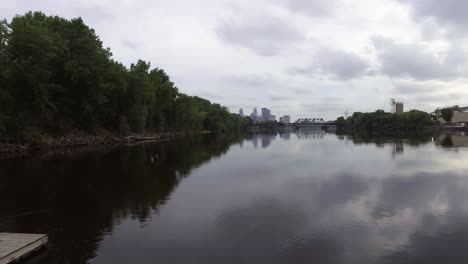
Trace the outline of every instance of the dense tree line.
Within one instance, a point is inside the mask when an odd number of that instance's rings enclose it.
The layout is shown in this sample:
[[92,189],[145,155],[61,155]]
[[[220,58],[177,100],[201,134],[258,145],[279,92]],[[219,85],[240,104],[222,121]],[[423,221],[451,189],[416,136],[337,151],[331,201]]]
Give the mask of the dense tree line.
[[431,117],[428,113],[417,110],[412,110],[408,112],[400,113],[389,113],[382,110],[377,110],[376,112],[368,113],[356,112],[351,116],[346,119],[344,117],[340,117],[336,120],[338,126],[352,132],[372,134],[390,134],[422,131],[427,126],[432,125]]
[[41,12],[30,13],[15,17],[9,22],[0,20],[0,138],[4,140],[30,140],[44,133],[59,134],[75,129],[93,132],[104,130],[123,133],[150,131],[154,132],[208,130],[216,132],[239,130],[248,124],[249,120],[229,112],[227,108],[195,96],[189,96],[179,92],[178,89],[162,69],[151,67],[149,62],[139,60],[128,68],[112,59],[112,55],[109,49],[104,47],[94,30],[85,25],[81,18],[69,20],[54,16],[47,16]]

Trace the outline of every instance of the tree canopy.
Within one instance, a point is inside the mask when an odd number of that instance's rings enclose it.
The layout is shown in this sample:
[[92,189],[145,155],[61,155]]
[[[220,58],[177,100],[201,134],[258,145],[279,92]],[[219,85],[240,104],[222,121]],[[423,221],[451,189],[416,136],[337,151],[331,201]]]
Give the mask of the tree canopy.
[[366,113],[356,112],[345,120],[343,116],[337,119],[337,125],[346,127],[349,130],[355,132],[373,134],[398,133],[402,133],[410,131],[422,131],[426,125],[427,126],[431,124],[431,118],[429,114],[425,112],[417,110],[413,110],[402,113],[388,113],[381,109],[371,113]]
[[149,62],[139,60],[128,68],[113,59],[110,49],[104,47],[94,30],[90,28],[79,18],[69,20],[55,16],[47,16],[40,12],[30,12],[23,15],[14,17],[10,22],[4,20],[0,22],[0,105],[0,140],[14,140],[18,141],[31,140],[44,133],[65,133],[73,129],[78,129],[91,132],[105,130],[123,133],[151,131],[157,132],[178,131],[209,130],[214,132],[239,130],[248,124],[248,120],[229,112],[226,108],[202,98],[186,95],[180,92],[163,69],[153,68]]
[[445,108],[440,110],[440,113],[443,119],[447,122],[451,122],[454,114],[454,109],[450,108]]

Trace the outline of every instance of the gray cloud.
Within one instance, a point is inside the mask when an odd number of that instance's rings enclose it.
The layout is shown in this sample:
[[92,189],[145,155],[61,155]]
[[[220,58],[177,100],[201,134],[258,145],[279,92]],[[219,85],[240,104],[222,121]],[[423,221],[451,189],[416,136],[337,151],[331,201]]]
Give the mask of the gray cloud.
[[296,88],[292,91],[296,94],[302,95],[306,94],[310,94],[312,91],[312,89],[302,88]]
[[291,69],[290,72],[313,76],[324,76],[328,78],[342,80],[347,80],[359,77],[365,74],[370,66],[368,61],[356,54],[349,52],[325,48],[317,51],[313,59],[314,62],[310,65],[304,68],[296,67]]
[[426,94],[432,92],[436,90],[440,87],[429,84],[421,83],[397,83],[395,86],[394,90],[396,93],[410,95],[426,93]]
[[396,82],[393,87],[392,94],[396,99],[404,101],[411,109],[414,108],[427,111],[432,111],[436,108],[447,104],[447,102],[452,102],[448,104],[462,104],[463,100],[467,95],[443,84],[444,83],[435,84],[431,82]]
[[105,22],[108,23],[117,20],[115,16],[109,12],[108,8],[106,8],[106,3],[102,3],[98,1],[93,2],[91,1],[67,1],[45,0],[38,1],[34,0],[14,0],[15,4],[21,9],[17,11],[17,14],[21,14],[30,11],[40,11],[45,12],[49,15],[51,14],[65,16],[69,19],[82,16],[86,23],[90,22],[95,23]]
[[439,56],[429,51],[420,45],[414,44],[401,44],[389,39],[381,37],[375,37],[371,39],[377,51],[381,66],[381,73],[393,77],[408,77],[420,80],[443,79],[451,79],[459,77],[462,73],[462,68],[465,56],[462,50],[452,47],[447,54],[440,54],[446,56]]
[[432,103],[445,102],[449,102],[455,99],[465,96],[464,94],[458,93],[452,93],[448,94],[423,94],[412,97],[412,100],[421,103]]
[[132,41],[127,39],[126,39],[122,41],[122,44],[126,47],[130,49],[134,49],[133,50],[138,48],[139,45]]
[[221,40],[229,44],[247,48],[259,55],[264,56],[273,56],[278,54],[284,49],[293,44],[304,40],[304,36],[302,34],[297,28],[278,17],[272,16],[262,16],[260,17],[239,17],[239,18],[226,21],[219,26],[216,31]]
[[315,1],[307,0],[281,0],[279,2],[294,12],[301,13],[310,16],[324,16],[332,14],[336,5],[337,0],[313,0]]
[[323,101],[327,101],[340,102],[344,101],[344,98],[340,97],[332,96],[325,96],[320,99]]
[[263,75],[261,74],[249,74],[245,75],[231,75],[225,76],[225,80],[235,84],[237,85],[253,87],[258,86],[266,86],[271,85],[271,79],[274,78],[270,75],[266,74]]
[[415,18],[419,20],[426,18],[433,18],[437,21],[442,24],[454,26],[459,27],[464,27],[468,26],[468,18],[467,14],[468,6],[468,2],[463,0],[397,0],[400,2],[411,6],[412,13]]
[[301,107],[307,112],[308,112],[312,114],[328,112],[332,111],[335,112],[340,113],[344,111],[345,107],[342,105],[332,101],[322,101],[317,103],[309,104],[302,104]]
[[269,95],[269,97],[268,97],[270,101],[281,101],[290,100],[294,100],[296,97],[284,95]]

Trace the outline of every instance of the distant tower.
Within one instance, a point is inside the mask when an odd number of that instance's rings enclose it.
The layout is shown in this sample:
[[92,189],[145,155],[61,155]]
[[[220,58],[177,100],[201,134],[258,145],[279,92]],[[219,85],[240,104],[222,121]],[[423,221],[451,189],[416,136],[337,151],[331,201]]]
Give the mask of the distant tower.
[[239,115],[242,117],[244,117],[244,113],[242,108],[240,108],[239,111]]
[[391,108],[391,112],[394,113],[403,113],[404,111],[404,104],[401,102],[396,102],[395,99],[391,99],[390,102]]
[[403,113],[404,111],[404,104],[400,102],[397,102],[396,105],[396,113]]
[[349,110],[345,110],[344,116],[345,114],[345,119],[347,119],[349,114],[348,111]]

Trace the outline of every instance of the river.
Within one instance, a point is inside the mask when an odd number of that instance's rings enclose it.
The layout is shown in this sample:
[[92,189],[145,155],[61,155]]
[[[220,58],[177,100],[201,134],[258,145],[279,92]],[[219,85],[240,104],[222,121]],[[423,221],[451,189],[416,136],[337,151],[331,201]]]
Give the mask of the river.
[[444,135],[402,139],[390,138],[360,138],[317,131],[298,131],[240,136],[228,134],[218,136],[210,135],[183,138],[168,142],[84,149],[67,152],[38,153],[34,155],[0,160],[0,232],[20,232],[47,233],[50,238],[49,250],[37,256],[35,261],[54,264],[71,263],[136,263],[140,264],[167,263],[392,263],[466,263],[468,257],[468,165],[468,137],[463,135]]

